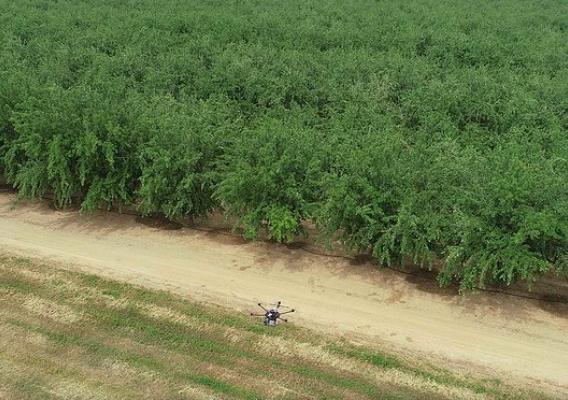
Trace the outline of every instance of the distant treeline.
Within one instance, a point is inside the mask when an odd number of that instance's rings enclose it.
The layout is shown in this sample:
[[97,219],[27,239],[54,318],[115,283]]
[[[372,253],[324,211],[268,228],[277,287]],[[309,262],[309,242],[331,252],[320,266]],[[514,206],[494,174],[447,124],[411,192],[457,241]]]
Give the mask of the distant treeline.
[[441,261],[440,284],[458,281],[462,288],[531,279],[545,271],[568,272],[568,2],[560,0],[448,1],[288,0],[160,0],[18,1],[0,0],[0,173],[25,196],[37,198],[54,192],[58,206],[66,206],[77,195],[86,210],[117,203],[138,207],[142,213],[162,213],[171,218],[204,215],[215,209],[236,217],[247,238],[254,238],[264,229],[275,241],[290,242],[302,234],[302,220],[314,221],[323,240],[337,237],[354,253],[371,253],[381,263]]

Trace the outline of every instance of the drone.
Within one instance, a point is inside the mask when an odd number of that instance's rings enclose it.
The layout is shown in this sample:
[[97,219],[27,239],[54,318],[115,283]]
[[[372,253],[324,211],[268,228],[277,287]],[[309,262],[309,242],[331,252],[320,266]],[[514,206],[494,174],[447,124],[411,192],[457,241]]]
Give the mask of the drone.
[[282,303],[279,300],[274,307],[268,308],[264,307],[261,303],[258,303],[258,306],[264,310],[264,314],[250,313],[251,316],[257,316],[264,317],[263,323],[267,326],[276,326],[279,320],[286,322],[288,322],[288,320],[284,318],[281,318],[282,315],[294,312],[296,311],[293,309],[284,312],[280,312],[279,309]]

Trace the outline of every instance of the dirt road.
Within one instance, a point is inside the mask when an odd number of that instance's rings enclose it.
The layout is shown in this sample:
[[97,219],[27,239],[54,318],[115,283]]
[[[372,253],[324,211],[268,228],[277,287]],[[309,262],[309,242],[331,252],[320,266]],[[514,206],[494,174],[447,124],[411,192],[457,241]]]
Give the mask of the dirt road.
[[446,361],[464,368],[491,374],[505,381],[509,378],[568,394],[568,306],[547,304],[500,295],[480,293],[462,297],[449,290],[439,290],[428,281],[365,265],[355,265],[346,260],[307,254],[301,250],[259,243],[243,243],[240,239],[216,233],[187,230],[160,230],[137,223],[134,217],[103,212],[92,215],[54,211],[43,205],[13,205],[15,198],[12,194],[0,194],[0,251],[20,253],[63,261],[72,267],[138,283],[177,291],[196,298],[243,310],[254,310],[255,301],[281,300],[299,309],[293,321],[337,333]]

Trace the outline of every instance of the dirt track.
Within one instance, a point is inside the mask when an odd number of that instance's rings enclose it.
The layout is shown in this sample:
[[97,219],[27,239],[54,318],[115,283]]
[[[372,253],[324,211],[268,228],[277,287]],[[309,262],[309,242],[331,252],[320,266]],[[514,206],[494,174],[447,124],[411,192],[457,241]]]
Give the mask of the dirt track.
[[299,309],[293,320],[303,324],[313,321],[322,329],[389,346],[393,348],[445,360],[459,366],[499,377],[505,381],[509,378],[550,389],[568,396],[568,306],[547,304],[500,295],[480,293],[461,298],[451,290],[439,290],[430,281],[385,270],[378,270],[369,265],[356,265],[341,259],[311,255],[299,250],[259,243],[243,243],[240,239],[219,234],[184,229],[172,231],[155,229],[137,223],[134,217],[107,213],[84,216],[76,212],[57,212],[40,205],[13,205],[15,198],[12,194],[0,194],[0,251],[19,253],[62,261],[77,268],[132,282],[169,289],[190,295],[194,298],[251,311],[255,302],[281,299]]

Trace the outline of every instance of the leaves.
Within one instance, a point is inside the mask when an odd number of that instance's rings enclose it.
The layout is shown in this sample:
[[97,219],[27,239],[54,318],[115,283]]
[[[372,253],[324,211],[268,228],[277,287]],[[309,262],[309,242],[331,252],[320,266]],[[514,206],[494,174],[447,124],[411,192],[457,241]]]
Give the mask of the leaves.
[[562,2],[505,1],[488,8],[480,2],[416,0],[409,4],[361,0],[320,4],[300,1],[226,2],[161,1],[159,7],[147,0],[132,4],[102,1],[0,2],[0,173],[25,196],[42,197],[51,192],[61,208],[78,199],[85,210],[117,204],[135,205],[144,214],[160,213],[170,218],[205,215],[216,209],[237,217],[245,236],[254,239],[265,235],[278,242],[291,242],[304,233],[303,222],[313,219],[327,243],[338,238],[351,252],[371,254],[382,263],[414,262],[427,268],[441,260],[440,283],[458,281],[463,289],[490,283],[509,284],[520,278],[529,281],[542,272],[568,273],[568,107],[568,45],[564,33],[568,11]]

